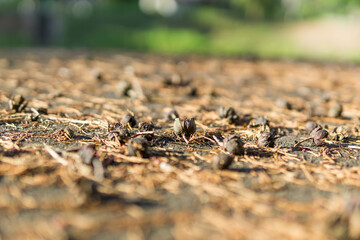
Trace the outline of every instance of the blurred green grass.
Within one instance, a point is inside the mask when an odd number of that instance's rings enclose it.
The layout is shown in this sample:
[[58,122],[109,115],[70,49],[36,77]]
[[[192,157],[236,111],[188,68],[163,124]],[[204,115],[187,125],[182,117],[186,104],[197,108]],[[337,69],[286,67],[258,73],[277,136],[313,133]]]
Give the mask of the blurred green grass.
[[[65,42],[66,47],[113,48],[118,48],[128,50],[152,52],[164,54],[204,54],[232,56],[247,54],[253,54],[262,57],[280,57],[296,55],[296,48],[287,43],[287,39],[282,33],[283,25],[278,23],[270,23],[260,22],[246,23],[239,19],[230,16],[226,11],[212,7],[205,7],[188,9],[173,19],[165,19],[158,16],[149,16],[142,14],[135,4],[124,4],[120,5],[105,6],[96,10],[91,18],[82,20],[72,18],[68,20],[68,27]],[[84,25],[90,26],[84,29]]]
[[[129,51],[145,52],[172,55],[183,55],[196,54],[222,56],[251,56],[263,58],[280,58],[337,61],[360,61],[360,54],[355,54],[343,56],[329,54],[321,55],[304,51],[287,35],[288,23],[280,21],[248,21],[236,14],[229,14],[229,10],[212,6],[190,7],[182,8],[178,14],[171,18],[164,18],[157,15],[146,15],[140,11],[137,1],[122,1],[118,2],[110,1],[96,6],[91,16],[84,19],[75,18],[69,11],[64,11],[65,30],[63,40],[54,47],[102,49],[117,49]],[[31,38],[19,32],[13,32],[0,37],[0,47],[27,47],[32,46]]]

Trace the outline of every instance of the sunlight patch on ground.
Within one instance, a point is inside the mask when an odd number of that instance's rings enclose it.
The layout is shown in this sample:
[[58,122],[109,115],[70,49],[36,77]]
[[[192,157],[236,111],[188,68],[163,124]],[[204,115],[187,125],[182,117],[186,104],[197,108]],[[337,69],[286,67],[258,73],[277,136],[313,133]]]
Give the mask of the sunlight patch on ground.
[[307,52],[317,55],[329,55],[338,56],[341,58],[360,56],[360,19],[330,18],[326,18],[320,20],[310,21],[298,23],[292,26],[289,30],[292,41],[302,49]]

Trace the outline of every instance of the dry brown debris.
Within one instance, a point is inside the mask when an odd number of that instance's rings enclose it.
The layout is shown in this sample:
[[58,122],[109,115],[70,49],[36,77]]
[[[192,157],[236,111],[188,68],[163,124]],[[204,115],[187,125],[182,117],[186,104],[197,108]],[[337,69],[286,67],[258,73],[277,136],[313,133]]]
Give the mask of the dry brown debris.
[[[357,95],[360,67],[346,65],[244,60],[189,57],[181,60],[149,55],[97,53],[40,50],[30,52],[6,51],[1,56],[12,61],[12,66],[1,67],[0,114],[0,239],[121,239],[314,239],[359,238],[358,194],[360,189],[359,99]],[[312,136],[312,141],[302,142],[316,126],[307,124],[309,117],[324,128]],[[279,99],[291,99],[291,107],[279,107]],[[174,119],[180,120],[179,129],[174,129]],[[196,117],[196,127],[192,122],[186,117]],[[187,141],[175,136],[174,130]],[[236,156],[225,155],[226,150]],[[328,103],[339,103],[334,107]]]

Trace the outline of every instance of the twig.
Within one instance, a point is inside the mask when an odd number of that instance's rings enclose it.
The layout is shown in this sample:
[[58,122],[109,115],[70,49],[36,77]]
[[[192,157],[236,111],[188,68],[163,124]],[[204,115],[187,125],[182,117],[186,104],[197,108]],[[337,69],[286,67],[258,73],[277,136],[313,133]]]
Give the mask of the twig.
[[186,138],[184,134],[182,136],[184,140],[187,144],[188,146],[189,144],[189,142]]
[[81,124],[98,125],[107,126],[107,124],[105,122],[97,121],[81,120],[66,118],[59,117],[49,116],[42,115],[42,117],[46,118],[46,119],[62,121],[67,121],[73,123]]
[[275,149],[269,148],[264,148],[267,150],[274,153],[278,153],[283,155],[291,159],[296,160],[300,160],[298,159],[296,154],[292,154],[281,150],[278,148],[273,148]]
[[0,119],[0,123],[10,123],[18,121],[24,120],[24,117],[20,116],[21,117],[18,117],[14,118],[16,117],[10,118]]
[[196,140],[199,139],[205,139],[211,141],[211,142],[216,144],[216,142],[210,138],[203,136],[198,136],[200,137],[191,138],[190,141]]
[[199,125],[202,129],[206,130],[205,131],[209,129],[209,127],[208,127],[203,124],[202,124],[198,121],[196,122],[198,126]]
[[147,135],[154,134],[154,131],[146,131],[144,132],[139,132],[135,133],[132,137],[135,137],[141,135]]
[[349,147],[347,148],[356,149],[360,149],[360,146],[356,145],[350,145],[346,147]]
[[305,176],[309,181],[313,183],[314,182],[314,178],[312,176],[309,172],[304,165],[300,165],[300,168],[303,172]]
[[219,146],[224,147],[224,143],[219,140],[216,136],[213,136],[214,139]]
[[[66,118],[52,116],[42,115],[40,116],[43,117],[43,118],[56,121],[65,121],[73,123],[81,124],[98,125],[102,125],[102,126],[106,125],[106,123],[101,121],[97,121],[81,120]],[[9,118],[4,119],[0,119],[0,122],[5,122],[12,121],[21,120],[25,118],[30,118],[31,116],[31,114],[14,114],[6,116]],[[35,114],[39,112],[35,109],[31,108],[31,109]]]
[[193,155],[194,157],[199,159],[203,161],[209,161],[207,162],[211,161],[210,162],[212,161],[208,158],[205,158],[199,155],[198,153],[194,152],[193,151]]
[[122,145],[116,134],[114,134],[115,139],[116,143],[120,146],[122,146]]
[[294,145],[293,147],[297,147],[298,146],[302,143],[309,140],[313,139],[313,137],[308,137],[310,138],[307,138],[303,140],[302,140]]
[[127,125],[132,132],[133,129],[128,121]]
[[135,163],[149,163],[149,160],[148,160],[141,158],[140,158],[136,156],[129,156],[119,153],[117,153],[115,157],[115,159],[120,159],[128,161],[126,162]]
[[10,118],[15,117],[22,117],[20,118],[27,117],[31,117],[31,114],[27,113],[17,113],[15,114],[5,115]]
[[49,146],[45,144],[44,145],[45,150],[50,154],[51,158],[52,157],[58,162],[63,165],[66,166],[68,165],[68,162],[57,153]]
[[35,108],[31,107],[30,110],[37,116],[41,115],[40,114]]

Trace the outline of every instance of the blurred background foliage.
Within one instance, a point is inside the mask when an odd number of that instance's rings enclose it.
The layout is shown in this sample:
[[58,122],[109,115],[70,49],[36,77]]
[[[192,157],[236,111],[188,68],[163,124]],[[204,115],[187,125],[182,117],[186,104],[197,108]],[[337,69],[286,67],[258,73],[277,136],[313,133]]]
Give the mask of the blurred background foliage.
[[[40,46],[63,47],[79,47],[99,49],[119,49],[129,51],[151,52],[165,54],[206,54],[228,56],[242,56],[278,58],[301,58],[333,60],[360,60],[359,34],[351,29],[347,29],[350,25],[360,29],[360,1],[356,0],[61,0],[0,0],[0,47],[27,47]],[[320,38],[306,30],[314,26],[318,27],[331,28],[329,38],[337,39],[345,27],[344,40],[339,39],[336,47],[324,48]],[[342,28],[333,32],[333,28]],[[315,28],[314,33],[320,32]],[[312,45],[311,38],[315,39]],[[348,48],[353,43],[353,48]]]

